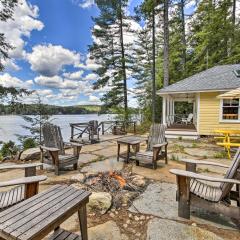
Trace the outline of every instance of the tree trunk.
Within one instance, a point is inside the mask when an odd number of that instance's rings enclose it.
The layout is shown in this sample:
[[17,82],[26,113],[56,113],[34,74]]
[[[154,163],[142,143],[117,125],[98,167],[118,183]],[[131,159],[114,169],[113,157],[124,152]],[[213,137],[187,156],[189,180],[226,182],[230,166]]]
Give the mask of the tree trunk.
[[181,0],[180,5],[181,20],[182,28],[182,39],[183,51],[182,56],[183,70],[185,73],[186,69],[186,38],[185,23],[184,8],[185,0]]
[[152,62],[153,60],[152,67],[152,122],[154,123],[156,119],[155,117],[156,111],[156,92],[155,75],[156,71],[155,62],[155,6],[153,6],[152,15]]
[[164,78],[164,84],[163,82],[164,87],[168,86],[169,84],[169,25],[168,16],[169,0],[164,0],[164,60],[163,64]]
[[127,78],[126,73],[125,56],[124,40],[123,37],[123,23],[122,6],[122,2],[120,1],[119,13],[120,27],[120,40],[121,50],[122,66],[123,82],[123,86],[124,102],[125,120],[127,120],[128,116],[128,106],[127,89]]

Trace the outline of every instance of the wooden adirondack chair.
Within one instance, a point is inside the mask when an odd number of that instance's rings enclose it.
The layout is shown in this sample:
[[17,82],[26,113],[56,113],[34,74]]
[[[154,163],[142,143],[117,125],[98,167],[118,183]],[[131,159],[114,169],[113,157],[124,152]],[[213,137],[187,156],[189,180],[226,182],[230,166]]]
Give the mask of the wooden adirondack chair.
[[[41,152],[41,162],[44,163],[51,165],[54,165],[55,169],[55,174],[59,176],[59,170],[64,168],[65,167],[72,165],[74,170],[77,170],[78,162],[79,155],[82,147],[82,144],[70,142],[63,142],[63,140],[60,127],[57,126],[50,123],[45,123],[42,129],[44,141],[44,145],[40,146]],[[65,151],[65,146],[69,146],[73,148],[73,154],[66,154]]]
[[36,167],[43,165],[39,163],[40,164],[24,164],[14,165],[0,166],[0,170],[19,169],[24,169],[25,171],[25,177],[17,179],[15,179],[3,182],[0,182],[0,189],[6,187],[16,186],[16,187],[9,189],[11,190],[1,191],[0,194],[0,211],[1,211],[15,204],[33,196],[34,195],[38,193],[39,183],[40,182],[45,180],[48,178],[45,176],[36,176]]
[[147,144],[147,148],[145,152],[138,152],[135,157],[136,161],[136,165],[139,166],[139,162],[147,163],[151,162],[153,166],[153,170],[157,168],[157,161],[161,159],[164,156],[165,160],[166,165],[168,163],[167,156],[167,149],[168,143],[165,137],[165,131],[166,127],[162,124],[153,124],[150,129],[149,138],[148,136]]
[[[240,155],[240,148],[239,148],[234,158],[230,167],[222,164],[215,163],[196,160],[183,160],[186,164],[186,171],[182,170],[172,169],[169,171],[177,176],[177,182],[178,188],[177,193],[178,209],[178,213],[179,217],[190,219],[190,207],[193,206],[200,208],[203,208],[211,212],[219,213],[231,218],[238,224],[240,224]],[[224,178],[213,177],[200,174],[196,173],[196,165],[209,165],[221,167],[228,169],[226,173]],[[237,206],[232,205],[231,201],[237,201]],[[214,186],[211,182],[219,183],[219,186]],[[234,185],[236,185],[236,190],[234,190]]]

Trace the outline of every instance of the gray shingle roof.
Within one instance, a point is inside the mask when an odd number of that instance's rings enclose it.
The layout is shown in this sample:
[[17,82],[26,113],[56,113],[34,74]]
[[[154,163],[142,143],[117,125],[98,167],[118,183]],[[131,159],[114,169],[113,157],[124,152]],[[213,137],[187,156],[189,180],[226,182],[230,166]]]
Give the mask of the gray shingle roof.
[[236,70],[240,70],[240,64],[237,64],[233,65],[224,65],[216,66],[207,70],[194,75],[178,82],[168,86],[159,90],[158,93],[161,94],[172,92],[198,92],[210,90],[218,91],[219,90],[229,90],[234,89],[240,87],[240,77],[237,77],[233,71]]

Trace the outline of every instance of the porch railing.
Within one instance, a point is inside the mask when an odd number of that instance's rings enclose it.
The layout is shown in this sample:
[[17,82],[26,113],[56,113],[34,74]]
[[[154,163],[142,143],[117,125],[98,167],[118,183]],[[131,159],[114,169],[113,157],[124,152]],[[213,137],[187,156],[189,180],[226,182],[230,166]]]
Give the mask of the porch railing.
[[[167,126],[169,126],[175,124],[184,124],[183,119],[187,119],[188,118],[188,114],[176,114],[172,115],[168,115],[166,118],[166,122]],[[193,119],[192,117],[191,123],[195,125],[197,124],[197,114],[193,114]]]

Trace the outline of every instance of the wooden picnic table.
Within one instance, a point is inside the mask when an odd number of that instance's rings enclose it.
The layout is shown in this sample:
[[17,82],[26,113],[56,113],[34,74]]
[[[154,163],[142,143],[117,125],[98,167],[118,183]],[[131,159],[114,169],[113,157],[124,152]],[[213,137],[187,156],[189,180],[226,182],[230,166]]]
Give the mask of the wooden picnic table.
[[231,159],[230,148],[233,147],[240,147],[240,143],[236,143],[232,142],[233,139],[240,136],[236,136],[236,135],[240,135],[240,130],[216,130],[213,132],[220,134],[224,136],[216,137],[214,138],[216,139],[220,139],[224,140],[221,142],[217,142],[217,145],[222,146],[227,150],[229,159]]
[[[127,164],[129,161],[131,156],[133,155],[135,156],[138,151],[139,153],[140,147],[140,143],[145,141],[148,139],[146,138],[135,136],[128,136],[130,137],[126,137],[118,139],[117,142],[118,147],[117,154],[117,160],[118,162],[120,157],[126,160]],[[127,151],[124,153],[120,154],[120,151],[121,145],[127,145]],[[133,152],[131,152],[131,147],[133,148]]]
[[[15,205],[0,213],[0,239],[2,238],[8,240],[41,240],[51,232],[54,231],[49,239],[54,240],[72,240],[79,239],[86,240],[88,239],[87,230],[87,222],[86,205],[89,200],[90,192],[83,190],[79,190],[71,186],[63,185],[55,185],[55,186],[22,202]],[[76,212],[78,212],[79,221],[80,223],[81,237],[77,234],[66,231],[60,228],[60,225]]]

